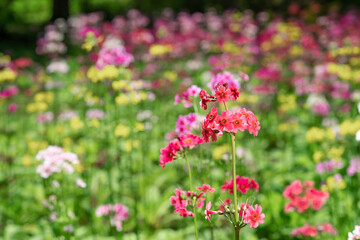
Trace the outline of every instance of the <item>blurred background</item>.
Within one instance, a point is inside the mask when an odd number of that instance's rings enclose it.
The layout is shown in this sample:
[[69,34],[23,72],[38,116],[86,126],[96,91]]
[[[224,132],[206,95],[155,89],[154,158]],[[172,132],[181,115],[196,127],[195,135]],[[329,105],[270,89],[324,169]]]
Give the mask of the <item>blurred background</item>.
[[[241,106],[253,111],[262,125],[257,137],[246,132],[237,134],[238,175],[254,178],[260,185],[259,193],[243,195],[241,200],[262,204],[266,222],[255,229],[245,228],[240,235],[247,240],[321,239],[344,240],[360,221],[360,160],[359,156],[360,126],[360,64],[359,1],[219,0],[0,0],[0,240],[89,239],[161,240],[194,239],[192,219],[177,216],[169,200],[176,188],[188,190],[188,177],[184,159],[175,160],[162,169],[159,165],[160,150],[180,134],[178,125],[186,119],[196,118],[190,132],[201,136],[201,123],[208,111],[198,108],[199,94],[187,98],[187,90],[212,89],[213,80],[229,71],[241,90],[239,99],[229,106],[235,109]],[[190,153],[196,187],[209,182],[217,191],[207,199],[216,208],[232,194],[220,189],[230,178],[230,138],[224,136],[215,143],[201,145]],[[307,205],[302,209],[289,205],[290,198],[283,192],[297,180],[314,186],[324,196],[319,207]],[[69,174],[39,168],[43,149],[50,151],[71,151],[78,157],[70,156],[73,166],[68,168]],[[220,215],[211,224],[199,214],[200,239],[230,239],[232,235],[231,225]],[[127,63],[103,66],[99,61],[104,51],[118,46]],[[113,205],[124,215],[116,224],[108,213]],[[308,232],[297,229],[308,224],[316,226]]]

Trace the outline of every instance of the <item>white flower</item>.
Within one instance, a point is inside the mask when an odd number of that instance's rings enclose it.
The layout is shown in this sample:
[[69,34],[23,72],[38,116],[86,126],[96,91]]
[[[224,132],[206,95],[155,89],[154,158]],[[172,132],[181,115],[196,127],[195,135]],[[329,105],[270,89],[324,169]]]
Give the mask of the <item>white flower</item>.
[[356,138],[355,136],[356,141],[359,141],[360,143],[360,128],[356,133]]
[[78,187],[85,188],[87,185],[86,184],[82,179],[78,178],[76,180],[76,184]]

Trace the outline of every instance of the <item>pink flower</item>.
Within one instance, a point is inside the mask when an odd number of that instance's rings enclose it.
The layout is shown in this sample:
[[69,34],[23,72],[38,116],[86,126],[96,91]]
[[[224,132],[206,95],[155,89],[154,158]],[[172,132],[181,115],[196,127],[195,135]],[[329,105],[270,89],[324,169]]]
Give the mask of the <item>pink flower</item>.
[[305,224],[304,226],[297,228],[293,230],[291,235],[294,236],[303,236],[316,237],[317,235],[317,229],[315,227]]
[[212,211],[210,210],[211,206],[211,202],[209,202],[206,204],[205,215],[205,219],[209,220],[209,222],[211,222],[210,217],[211,219],[211,215],[215,214],[219,214],[218,213],[217,211]]
[[255,205],[255,209],[251,206],[247,207],[245,210],[244,219],[244,223],[250,223],[249,227],[252,228],[257,228],[259,224],[260,223],[264,223],[265,214],[260,212],[262,212],[262,210],[261,206]]
[[87,185],[86,184],[82,179],[78,178],[76,180],[76,185],[81,188],[85,188]]
[[[244,194],[246,194],[249,189],[257,191],[259,190],[259,186],[257,182],[253,179],[247,178],[249,177],[244,177],[236,176],[236,186],[237,190]],[[224,180],[224,184],[221,188],[223,192],[224,192],[229,189],[229,193],[232,194],[233,194],[233,179],[229,180],[231,181]]]
[[245,194],[250,187],[249,180],[249,178],[243,177],[238,177],[236,178],[237,190],[238,190],[244,194]]
[[329,223],[325,223],[323,224],[318,226],[317,228],[319,232],[323,232],[333,235],[337,234],[337,232],[335,228]]
[[205,193],[209,191],[209,192],[213,192],[216,190],[213,188],[211,188],[211,186],[207,184],[204,184],[200,187],[196,187],[196,189],[197,189],[204,192]]
[[246,119],[245,115],[240,114],[239,112],[236,112],[231,115],[231,123],[232,123],[234,128],[233,131],[235,133],[239,132],[238,131],[238,130],[243,131],[248,127],[247,119]]
[[180,212],[179,213],[179,215],[185,218],[185,217],[190,216],[190,217],[194,217],[194,213],[190,211],[186,210],[188,209],[183,208],[179,208],[175,210],[174,213]]
[[8,107],[8,112],[11,113],[15,112],[16,111],[18,107],[16,103],[11,103]]
[[287,186],[283,193],[283,196],[291,201],[285,205],[285,212],[289,212],[295,210],[301,213],[305,211],[311,206],[314,210],[320,210],[325,202],[329,197],[329,193],[318,190],[313,187],[314,183],[311,181],[305,181],[303,186],[299,180],[297,180]]
[[201,90],[201,88],[197,87],[199,86],[193,85],[191,87],[187,89],[187,94],[190,96],[198,96]]
[[132,62],[134,61],[134,60],[133,56],[126,51],[124,47],[120,45],[121,46],[117,46],[107,49],[101,49],[99,53],[99,58],[97,59],[96,66],[99,70],[106,66],[109,65],[121,66],[126,67]]
[[187,135],[183,135],[179,136],[180,145],[183,147],[188,147],[188,148],[196,146],[198,144],[202,144],[203,142],[203,140],[199,137],[195,135],[191,134],[185,134]]

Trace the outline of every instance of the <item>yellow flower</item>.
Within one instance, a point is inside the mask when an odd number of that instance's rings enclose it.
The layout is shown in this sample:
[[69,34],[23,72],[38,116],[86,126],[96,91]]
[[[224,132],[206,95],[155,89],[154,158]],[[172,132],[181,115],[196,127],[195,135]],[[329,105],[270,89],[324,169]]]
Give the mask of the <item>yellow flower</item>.
[[130,134],[130,128],[122,124],[118,124],[116,127],[114,132],[116,137],[122,137],[127,138]]
[[220,160],[225,153],[229,152],[229,146],[227,145],[221,145],[223,146],[218,146],[214,148],[213,153],[212,155],[213,159],[218,160]]
[[356,133],[360,128],[360,119],[352,121],[350,120],[346,120],[339,125],[340,130],[340,134],[344,136],[349,135],[355,135]]
[[131,152],[132,149],[137,148],[140,144],[141,143],[137,140],[127,140],[126,142],[125,140],[124,149],[127,152]]
[[297,105],[296,100],[296,95],[292,94],[288,95],[279,95],[278,98],[278,102],[280,103],[279,110],[282,112],[287,112],[296,109]]
[[122,80],[118,81],[113,81],[112,84],[112,88],[115,90],[120,90],[125,88],[126,86],[127,85],[125,80]]
[[79,117],[76,117],[72,118],[70,122],[70,126],[72,130],[78,130],[84,127],[84,123],[81,121]]
[[280,132],[295,131],[298,129],[298,123],[294,122],[287,122],[283,123],[280,123],[278,127]]
[[48,143],[45,141],[31,141],[31,140],[27,142],[28,152],[29,150],[30,155],[33,155],[39,151],[48,147]]
[[75,153],[79,155],[81,155],[85,153],[86,152],[86,148],[84,146],[80,145],[78,145],[75,150]]
[[26,106],[26,111],[30,113],[38,112],[42,112],[47,110],[48,106],[45,102],[33,102],[35,103],[31,103]]
[[331,176],[326,179],[326,185],[327,189],[329,192],[333,192],[336,189],[342,190],[346,188],[346,182],[342,179],[336,181],[334,177],[332,176]]
[[16,73],[9,68],[5,68],[2,70],[0,70],[0,84],[1,82],[10,81],[14,81],[14,80],[16,77],[17,76]]
[[336,136],[336,134],[332,128],[328,128],[326,131],[326,135],[327,139],[331,141],[334,140],[335,140]]
[[23,166],[28,167],[34,164],[30,155],[28,154],[26,155],[22,158],[22,162]]
[[132,103],[135,104],[139,104],[137,103],[141,102],[141,95],[134,91],[133,90],[130,94],[130,98]]
[[337,147],[332,147],[328,153],[328,156],[329,158],[334,160],[337,161],[341,160],[341,158],[345,151],[345,148],[341,146]]
[[55,128],[56,133],[61,134],[63,134],[65,129],[64,126],[59,125],[58,124]]
[[260,100],[259,99],[257,95],[251,95],[247,93],[244,92],[240,94],[237,100],[238,103],[243,104],[251,104],[256,103]]
[[316,151],[313,155],[313,158],[315,162],[319,162],[325,158],[324,154],[320,151]]
[[84,171],[84,166],[80,163],[76,164],[74,164],[74,168],[76,172],[80,173]]
[[145,125],[143,123],[137,122],[135,126],[136,131],[144,131],[145,129]]
[[98,119],[94,118],[93,118],[90,123],[91,126],[97,128],[100,126],[100,121]]
[[67,137],[63,139],[62,144],[64,148],[68,147],[72,145],[72,139],[69,137]]
[[315,127],[313,127],[309,129],[306,134],[306,141],[309,143],[319,142],[323,141],[323,140],[325,136],[325,131],[323,129]]
[[290,55],[294,56],[298,56],[302,54],[303,50],[300,46],[296,45],[295,45],[291,47],[289,51],[290,53]]
[[174,82],[177,78],[178,75],[177,74],[175,71],[165,71],[163,74],[164,78],[168,79],[169,81]]
[[123,93],[122,93],[118,95],[115,99],[116,104],[119,105],[128,105],[130,102],[129,97]]
[[150,54],[156,56],[158,56],[166,54],[172,52],[172,47],[173,46],[169,45],[154,44],[150,46],[149,51]]

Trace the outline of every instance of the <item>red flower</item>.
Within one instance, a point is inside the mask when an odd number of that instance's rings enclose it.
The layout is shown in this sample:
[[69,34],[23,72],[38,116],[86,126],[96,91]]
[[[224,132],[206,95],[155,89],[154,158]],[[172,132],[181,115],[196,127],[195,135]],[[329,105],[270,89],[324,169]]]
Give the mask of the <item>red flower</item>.
[[205,142],[209,142],[209,138],[211,137],[211,140],[216,142],[217,140],[216,132],[211,128],[208,120],[205,120],[202,124],[202,138]]
[[259,184],[257,182],[256,183],[254,179],[251,179],[249,185],[250,189],[255,190],[257,193],[259,190]]
[[239,93],[236,87],[232,86],[229,87],[231,88],[229,88],[231,92],[231,94],[232,100],[236,101],[239,96]]
[[218,102],[225,102],[229,101],[231,96],[232,96],[232,92],[228,88],[221,85],[216,89],[215,93],[215,97],[216,97]]
[[209,123],[213,123],[218,115],[217,112],[217,108],[213,107],[210,112],[206,115],[206,119],[207,119]]
[[230,198],[225,200],[224,200],[220,206],[219,207],[219,211],[221,212],[225,212],[225,206],[227,206],[231,204],[231,199]]
[[216,124],[216,129],[220,131],[227,130],[225,131],[232,132],[234,128],[234,127],[231,121],[231,116],[229,111],[223,111],[220,116],[217,116],[215,122],[216,120],[217,126]]
[[212,101],[215,101],[215,99],[212,95],[208,94],[207,94],[205,90],[201,90],[199,94],[201,100],[200,105],[201,108],[204,108],[204,110],[207,110],[207,104]]
[[164,148],[160,149],[161,154],[159,159],[160,165],[164,169],[166,163],[171,162],[172,162],[178,151],[180,151],[180,147],[179,142],[178,140],[174,140],[170,142],[169,145]]

